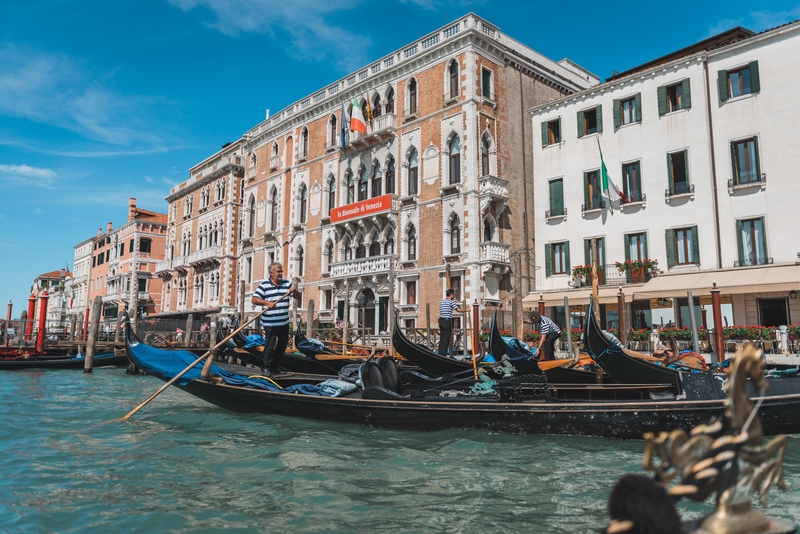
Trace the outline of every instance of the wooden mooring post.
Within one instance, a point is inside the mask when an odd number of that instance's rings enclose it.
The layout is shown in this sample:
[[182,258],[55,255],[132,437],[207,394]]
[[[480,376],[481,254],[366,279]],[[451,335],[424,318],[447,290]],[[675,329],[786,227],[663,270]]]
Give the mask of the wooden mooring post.
[[93,359],[95,352],[95,346],[100,323],[100,317],[102,309],[102,296],[98,295],[94,299],[91,310],[91,319],[89,325],[89,329],[85,354],[84,373],[92,373]]

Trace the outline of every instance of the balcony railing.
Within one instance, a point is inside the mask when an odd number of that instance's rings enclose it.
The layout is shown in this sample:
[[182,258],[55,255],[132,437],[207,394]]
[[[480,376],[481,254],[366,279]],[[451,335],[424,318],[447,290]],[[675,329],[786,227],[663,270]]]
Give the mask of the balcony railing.
[[734,263],[734,267],[742,267],[749,266],[766,265],[773,264],[773,257],[750,257],[745,259],[736,260]]
[[188,257],[187,255],[183,255],[177,257],[172,260],[173,268],[176,268],[183,267],[188,264]]
[[214,258],[221,255],[221,246],[213,246],[191,253],[188,257],[188,263],[193,265],[200,262]]
[[545,221],[552,219],[559,218],[566,218],[568,212],[567,208],[562,206],[561,208],[550,210],[546,210],[545,215]]
[[491,242],[480,243],[480,259],[483,261],[490,261],[496,263],[510,263],[510,244]]
[[279,157],[276,155],[270,157],[269,162],[270,160],[270,169],[273,170],[278,168],[278,161]]
[[741,173],[734,179],[728,180],[727,186],[729,194],[733,194],[734,190],[755,187],[760,187],[763,191],[766,187],[766,173],[759,174],[755,172],[748,172],[746,173]]
[[396,260],[390,255],[382,255],[334,263],[330,267],[330,279],[338,279],[352,277],[369,274],[370,275],[380,274],[389,272],[393,260],[396,267]]
[[508,181],[504,180],[492,175],[485,175],[479,178],[479,190],[481,196],[487,196],[502,199],[508,199]]
[[[651,272],[638,271],[636,274],[629,271],[620,271],[615,264],[607,264],[598,267],[598,284],[603,285],[618,286],[624,284],[630,284],[643,283],[649,280],[652,276]],[[575,277],[577,287],[584,285],[589,287],[592,283],[592,275],[590,271],[589,273]]]
[[587,204],[582,204],[581,210],[583,214],[593,211],[605,209],[606,205],[605,200],[601,199],[596,199],[591,201]]
[[155,271],[156,273],[160,272],[164,272],[172,270],[172,260],[164,260],[156,262],[156,267]]
[[665,199],[668,204],[672,198],[688,195],[690,196],[690,199],[694,199],[695,189],[695,184],[688,184],[685,182],[680,182],[682,183],[673,184],[665,190]]

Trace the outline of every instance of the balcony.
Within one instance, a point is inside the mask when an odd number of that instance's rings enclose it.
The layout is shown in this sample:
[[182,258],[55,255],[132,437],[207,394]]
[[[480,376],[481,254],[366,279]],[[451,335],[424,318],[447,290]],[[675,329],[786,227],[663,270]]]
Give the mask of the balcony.
[[183,255],[177,257],[172,260],[172,263],[173,269],[185,268],[188,263],[188,257],[187,255]]
[[156,266],[155,271],[157,273],[163,272],[167,272],[172,270],[172,260],[164,260],[156,262]]
[[508,200],[508,181],[504,180],[492,175],[479,176],[479,196],[482,209],[486,203],[497,203],[496,210],[498,213],[503,210]]
[[762,265],[768,265],[773,264],[773,257],[750,257],[734,261],[734,267],[744,267]]
[[202,263],[214,260],[221,255],[221,246],[212,246],[189,254],[188,259],[188,263],[193,266]]
[[368,127],[367,133],[363,135],[353,132],[348,132],[346,139],[346,143],[348,147],[356,148],[362,148],[381,141],[394,135],[396,130],[396,115],[393,113],[386,113],[373,119]]
[[121,296],[119,292],[113,292],[115,293],[110,293],[106,295],[102,296],[102,301],[104,304],[109,303],[116,303],[120,302],[120,300]]
[[695,196],[695,185],[684,182],[681,182],[676,184],[672,184],[671,187],[665,190],[665,199],[666,203],[670,203],[673,200],[684,198],[689,198],[689,200],[694,200]]
[[383,255],[366,258],[362,258],[334,263],[330,267],[330,278],[331,280],[355,277],[366,275],[372,276],[389,273],[393,261],[396,269],[396,259],[391,255]]
[[766,189],[766,173],[759,174],[754,171],[752,172],[742,172],[734,179],[728,180],[727,187],[729,195],[733,195],[735,191],[754,188],[760,188],[762,191]]
[[341,149],[341,143],[340,136],[341,135],[337,134],[334,139],[326,141],[325,150],[327,152],[331,152]]
[[278,164],[279,156],[275,155],[272,155],[269,160],[270,170],[275,170],[278,168]]
[[510,263],[510,244],[494,242],[483,242],[479,244],[480,250],[480,259],[482,262],[503,263]]
[[637,194],[639,195],[632,196],[627,199],[627,202],[620,202],[620,211],[630,210],[634,208],[640,207],[644,208],[646,205],[646,194]]
[[247,172],[247,180],[251,180],[255,179],[256,175],[256,169],[255,165],[251,165],[253,166],[250,166]]
[[600,213],[606,206],[605,200],[600,198],[598,199],[594,199],[587,204],[582,204],[581,209],[582,217],[586,217],[587,215],[596,214]]
[[[634,273],[630,271],[620,271],[615,264],[607,264],[602,266],[598,266],[598,285],[603,286],[619,286],[625,284],[636,284],[643,283],[650,280],[654,273],[641,271]],[[575,274],[573,270],[573,275],[575,280],[572,285],[573,287],[592,286],[592,275],[590,271],[585,274]]]
[[567,208],[562,206],[561,208],[546,210],[545,215],[545,221],[547,222],[559,220],[568,218],[567,217],[568,212]]
[[443,95],[443,107],[447,107],[453,104],[458,102],[460,96],[458,91],[453,92],[448,92]]

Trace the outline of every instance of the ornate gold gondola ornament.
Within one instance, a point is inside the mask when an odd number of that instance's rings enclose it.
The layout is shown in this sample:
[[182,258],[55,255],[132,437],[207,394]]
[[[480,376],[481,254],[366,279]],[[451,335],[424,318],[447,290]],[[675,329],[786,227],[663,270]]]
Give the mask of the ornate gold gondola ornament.
[[[668,493],[676,499],[685,497],[697,501],[703,501],[712,494],[716,494],[716,507],[713,513],[702,520],[697,534],[781,534],[795,532],[794,527],[773,520],[751,507],[751,495],[756,492],[765,508],[769,489],[774,483],[780,490],[787,490],[788,486],[783,477],[783,462],[787,445],[787,437],[780,435],[765,443],[761,422],[757,413],[768,385],[763,375],[764,365],[760,350],[749,344],[736,354],[726,387],[727,398],[724,416],[709,424],[697,426],[688,433],[681,429],[665,432],[645,434],[644,468],[655,473],[657,477],[668,489]],[[754,405],[748,392],[748,379],[755,390],[759,392],[759,401]],[[678,478],[678,483],[669,487]]]

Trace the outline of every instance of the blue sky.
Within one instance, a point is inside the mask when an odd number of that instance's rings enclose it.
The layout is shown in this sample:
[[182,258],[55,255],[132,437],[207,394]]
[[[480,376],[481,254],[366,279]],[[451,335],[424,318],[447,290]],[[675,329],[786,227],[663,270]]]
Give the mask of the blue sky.
[[637,2],[560,2],[392,0],[378,2],[331,0],[120,0],[25,0],[0,3],[0,304],[13,300],[15,318],[25,306],[31,283],[38,274],[71,265],[74,245],[93,235],[110,220],[117,226],[126,220],[128,198],[134,196],[140,208],[166,212],[168,188],[188,177],[188,169],[262,120],[266,109],[276,110],[472,10],[510,35],[555,60],[567,57],[604,78],[738,25],[759,31],[800,18],[800,2],[763,0],[757,4],[736,0],[699,2],[689,7]]

